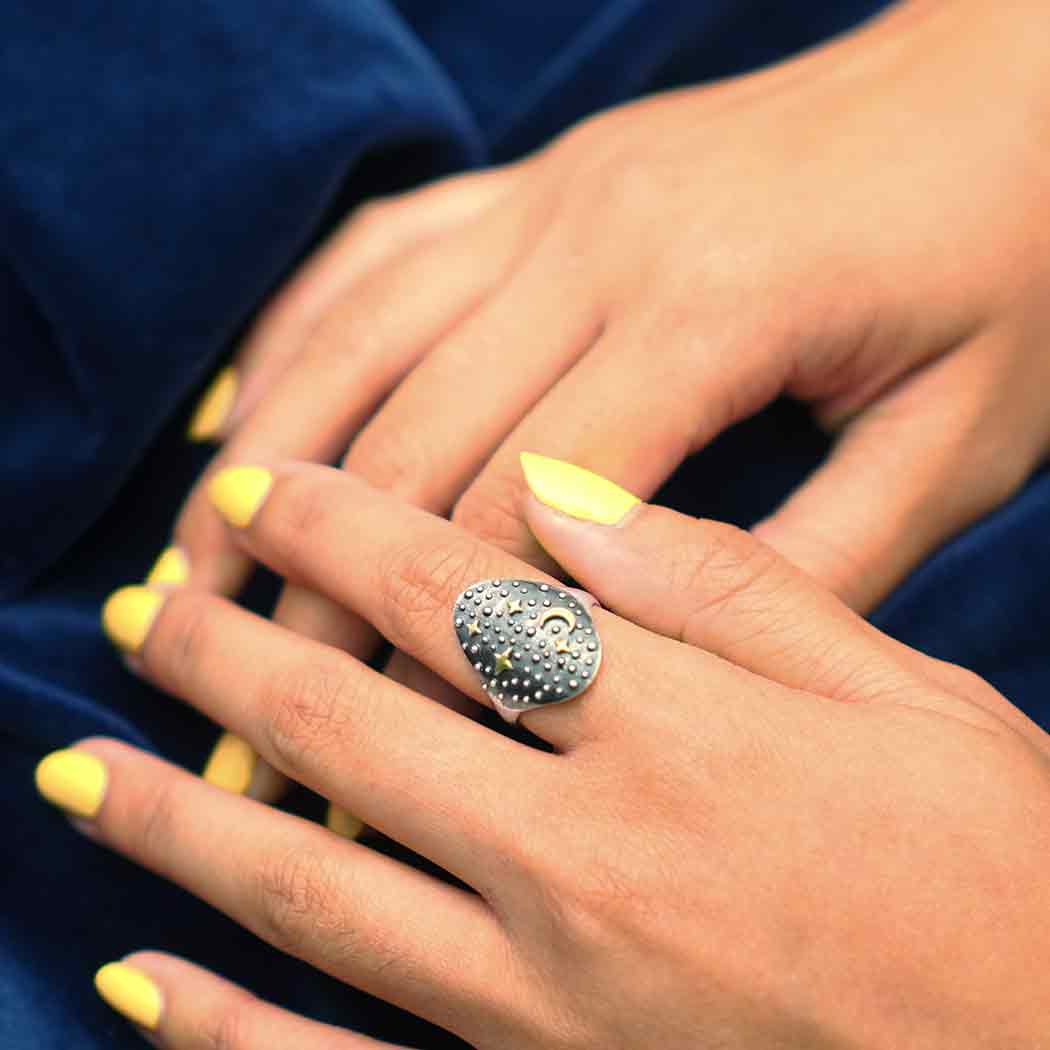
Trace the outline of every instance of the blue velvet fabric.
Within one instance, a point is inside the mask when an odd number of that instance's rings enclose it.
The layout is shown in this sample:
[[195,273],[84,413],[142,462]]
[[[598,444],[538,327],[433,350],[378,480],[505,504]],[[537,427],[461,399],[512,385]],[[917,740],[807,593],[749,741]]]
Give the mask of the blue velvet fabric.
[[[191,6],[168,0],[7,0],[0,45],[0,351],[3,356],[0,425],[0,816],[7,852],[0,870],[0,1049],[136,1047],[137,1035],[96,1000],[89,981],[95,966],[141,946],[181,952],[296,1010],[410,1045],[439,1048],[456,1041],[281,957],[194,900],[76,836],[32,791],[31,770],[40,755],[87,734],[113,734],[198,769],[215,735],[202,719],[132,679],[99,635],[96,611],[114,585],[140,578],[162,545],[177,506],[204,459],[181,438],[189,404],[260,302],[349,204],[370,194],[519,154],[588,112],[654,88],[731,73],[788,54],[877,9],[880,0],[780,3],[751,0],[541,0],[515,5],[466,0],[205,0]],[[923,649],[976,668],[1044,724],[1050,719],[1046,608],[1050,477],[1043,474],[1008,506],[950,545],[909,580],[875,617],[881,626]],[[782,403],[722,438],[672,480],[663,498],[688,509],[747,523],[772,507],[825,453],[824,441],[795,407]],[[305,813],[319,813],[316,799],[294,802]]]

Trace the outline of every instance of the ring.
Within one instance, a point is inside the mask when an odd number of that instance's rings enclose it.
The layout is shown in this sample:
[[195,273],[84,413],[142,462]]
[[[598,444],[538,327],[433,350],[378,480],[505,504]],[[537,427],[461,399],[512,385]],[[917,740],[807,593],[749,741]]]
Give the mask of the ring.
[[597,602],[584,592],[530,580],[481,580],[462,592],[454,603],[453,626],[462,651],[480,677],[486,694],[503,719],[514,724],[523,712],[568,701],[582,694],[593,682],[601,664],[602,645],[589,611]]

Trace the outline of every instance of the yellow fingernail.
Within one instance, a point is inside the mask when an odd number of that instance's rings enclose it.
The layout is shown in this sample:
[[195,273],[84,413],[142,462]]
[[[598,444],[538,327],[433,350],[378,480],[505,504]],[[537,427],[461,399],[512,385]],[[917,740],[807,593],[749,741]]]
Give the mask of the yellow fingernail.
[[236,466],[223,469],[214,476],[208,487],[209,497],[216,508],[230,524],[239,527],[247,527],[264,501],[273,483],[271,472],[259,467],[247,466]]
[[257,756],[250,746],[242,739],[230,733],[225,733],[220,738],[205,766],[202,777],[208,783],[237,794],[244,794],[250,786],[254,772]]
[[330,831],[347,839],[356,840],[364,829],[364,823],[345,810],[329,803],[326,816],[326,825]]
[[162,1001],[159,987],[144,973],[138,969],[123,963],[110,963],[101,967],[95,974],[94,982],[97,992],[109,1006],[136,1024],[150,1030],[155,1029],[161,1016]]
[[179,547],[168,547],[163,551],[154,564],[145,581],[147,585],[181,586],[186,583],[189,577],[189,563],[185,554]]
[[629,510],[640,502],[638,498],[614,483],[590,471],[563,461],[524,451],[520,456],[521,466],[530,489],[539,501],[574,518],[602,524],[617,524]]
[[97,758],[86,752],[69,749],[54,751],[43,758],[38,764],[35,771],[35,782],[38,792],[51,803],[79,817],[90,819],[96,815],[101,805],[105,792],[107,780],[106,766]]
[[142,586],[126,586],[112,593],[103,605],[102,616],[103,628],[110,641],[127,652],[135,652],[141,647],[164,600],[164,595]]
[[227,367],[218,374],[201,398],[188,426],[187,437],[193,441],[208,441],[218,437],[229,416],[236,397],[238,386],[237,374],[233,367]]

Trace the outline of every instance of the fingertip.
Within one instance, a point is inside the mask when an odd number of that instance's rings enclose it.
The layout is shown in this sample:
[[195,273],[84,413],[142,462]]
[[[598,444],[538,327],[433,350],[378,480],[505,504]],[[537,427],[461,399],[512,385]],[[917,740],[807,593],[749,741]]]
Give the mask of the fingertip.
[[244,528],[249,525],[265,501],[273,485],[273,474],[268,470],[259,466],[240,465],[225,468],[216,473],[208,485],[208,495],[212,504],[229,524],[237,528]]
[[228,426],[237,396],[239,381],[236,369],[231,366],[220,371],[204,393],[192,416],[187,429],[187,439],[197,443],[217,440]]
[[638,497],[614,482],[594,472],[559,459],[524,451],[518,456],[526,482],[533,496],[543,505],[575,519],[597,524],[610,525],[620,524],[631,510],[641,502]]
[[184,550],[177,546],[169,546],[160,554],[147,575],[145,580],[146,586],[166,586],[177,587],[185,585],[190,575],[190,567],[188,558]]
[[116,590],[106,600],[101,611],[101,625],[108,639],[117,647],[127,653],[135,653],[141,648],[165,599],[165,594],[140,585],[129,585]]
[[160,1020],[163,1004],[161,990],[157,983],[141,969],[124,961],[106,963],[95,972],[94,985],[100,997],[113,1009],[137,1025],[150,1031],[155,1030]]
[[39,795],[44,799],[72,816],[90,820],[97,815],[104,798],[108,782],[108,771],[104,762],[98,757],[86,751],[73,748],[67,748],[51,752],[39,761],[34,771],[34,782]]
[[251,786],[257,762],[257,756],[255,752],[245,740],[231,733],[224,733],[213,750],[202,772],[202,779],[212,785],[235,794],[246,794]]

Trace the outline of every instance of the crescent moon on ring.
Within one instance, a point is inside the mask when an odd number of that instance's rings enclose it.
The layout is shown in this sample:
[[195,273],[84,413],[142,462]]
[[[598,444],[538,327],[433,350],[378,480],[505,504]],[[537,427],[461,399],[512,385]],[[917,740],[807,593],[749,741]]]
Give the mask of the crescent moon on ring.
[[539,617],[538,626],[542,628],[549,620],[556,619],[562,619],[566,624],[570,634],[576,627],[577,622],[574,614],[568,609],[561,607],[548,609]]

